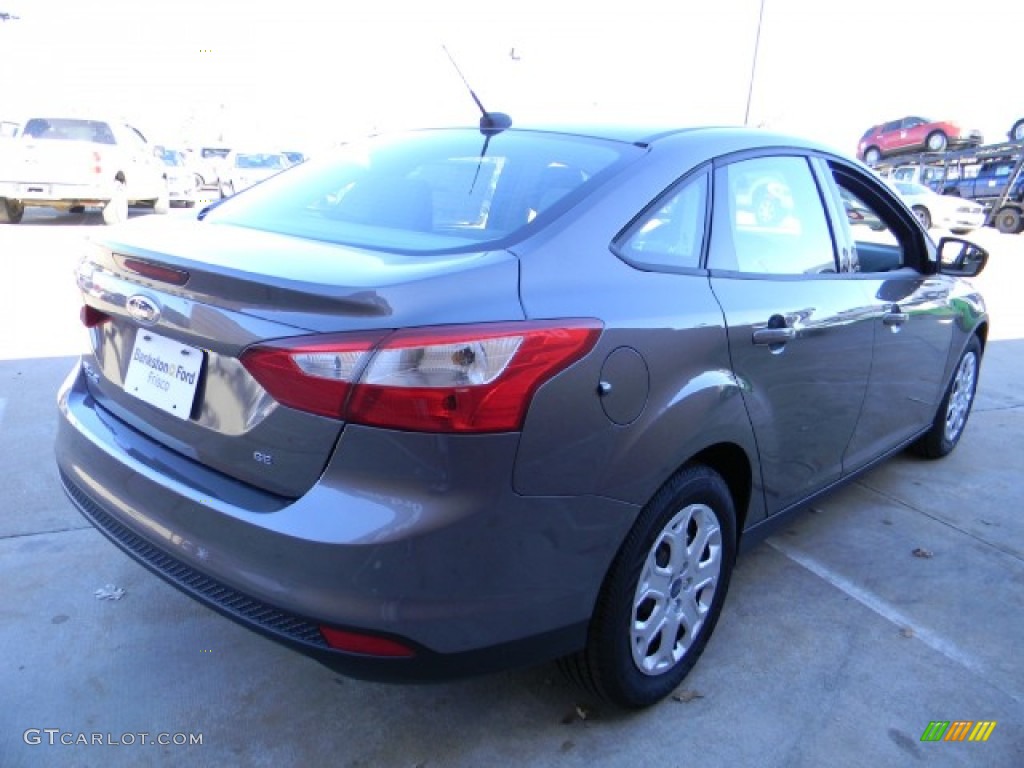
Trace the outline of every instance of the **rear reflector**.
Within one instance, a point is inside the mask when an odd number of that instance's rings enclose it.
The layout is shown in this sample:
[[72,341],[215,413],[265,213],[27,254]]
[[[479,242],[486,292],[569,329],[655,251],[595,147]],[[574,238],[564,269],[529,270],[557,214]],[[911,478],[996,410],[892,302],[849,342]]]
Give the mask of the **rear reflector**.
[[397,658],[412,658],[415,654],[414,650],[396,641],[386,638],[341,630],[321,625],[320,631],[326,641],[332,648],[358,654]]
[[402,330],[391,333],[334,335],[283,341],[249,348],[240,361],[274,398],[289,407],[362,424],[416,431],[443,432],[499,432],[520,430],[533,395],[542,384],[584,356],[596,342],[603,326],[596,320],[517,322],[467,326],[449,326]]

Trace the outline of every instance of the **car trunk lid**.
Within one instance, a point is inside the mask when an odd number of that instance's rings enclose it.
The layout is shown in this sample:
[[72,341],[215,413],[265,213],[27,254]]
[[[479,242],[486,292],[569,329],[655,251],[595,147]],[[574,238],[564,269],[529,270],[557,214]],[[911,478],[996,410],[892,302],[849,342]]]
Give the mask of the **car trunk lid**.
[[77,273],[88,312],[92,349],[83,360],[92,393],[103,407],[147,436],[205,465],[260,488],[289,497],[301,495],[318,479],[344,426],[341,421],[283,406],[271,397],[238,360],[244,350],[266,340],[348,331],[378,331],[431,324],[521,320],[523,316],[518,297],[518,261],[507,251],[416,257],[367,251],[220,224],[160,221],[157,225],[124,226],[92,244]]

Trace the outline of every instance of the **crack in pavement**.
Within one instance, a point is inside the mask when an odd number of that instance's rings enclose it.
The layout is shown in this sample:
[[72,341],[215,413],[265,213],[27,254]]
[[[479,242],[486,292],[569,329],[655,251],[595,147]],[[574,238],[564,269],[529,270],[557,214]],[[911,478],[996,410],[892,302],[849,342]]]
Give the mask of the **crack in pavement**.
[[72,526],[68,527],[43,531],[36,531],[24,533],[6,534],[0,534],[0,541],[39,536],[86,530],[95,530],[94,526],[88,524],[80,526]]
[[998,544],[983,538],[976,534],[964,529],[950,521],[927,511],[894,495],[873,486],[862,480],[855,480],[854,484],[859,486],[909,510],[920,514],[974,540],[978,543],[1010,557],[1024,565],[1024,558],[1019,553],[1006,549]]

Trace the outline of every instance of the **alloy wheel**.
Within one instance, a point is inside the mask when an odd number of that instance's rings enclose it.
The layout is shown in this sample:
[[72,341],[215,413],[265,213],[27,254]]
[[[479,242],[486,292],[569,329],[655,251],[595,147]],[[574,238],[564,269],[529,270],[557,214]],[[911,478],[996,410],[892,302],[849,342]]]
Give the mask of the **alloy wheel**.
[[962,359],[955,375],[950,393],[945,421],[945,439],[955,442],[963,428],[970,410],[974,395],[978,363],[978,359],[974,352],[968,352]]
[[703,504],[691,504],[677,513],[655,539],[644,563],[634,596],[630,636],[633,660],[639,670],[647,675],[661,675],[680,661],[689,649],[705,621],[718,585],[723,563],[722,530],[711,508]]

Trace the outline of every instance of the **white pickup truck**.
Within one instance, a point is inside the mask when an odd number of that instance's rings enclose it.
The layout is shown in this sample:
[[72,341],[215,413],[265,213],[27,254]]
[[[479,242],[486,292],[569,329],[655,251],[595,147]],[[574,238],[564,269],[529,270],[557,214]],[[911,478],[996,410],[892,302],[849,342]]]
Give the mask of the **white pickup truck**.
[[131,126],[121,122],[65,117],[32,117],[24,122],[11,138],[0,139],[0,223],[19,224],[27,206],[43,206],[77,212],[87,207],[101,207],[104,222],[111,224],[125,221],[130,204],[150,205],[157,212],[166,212],[168,205],[168,189],[164,167],[143,134]]

